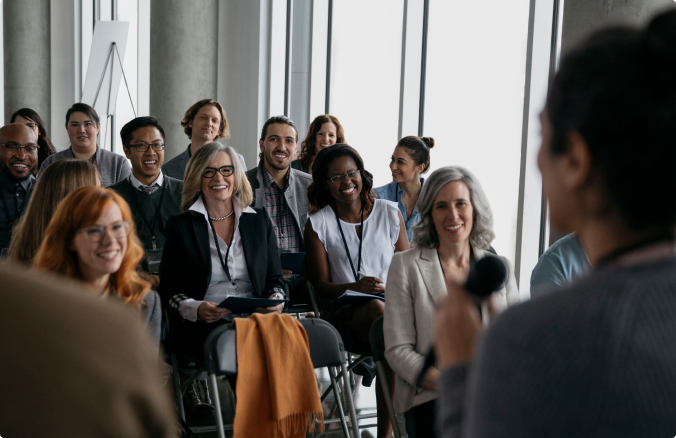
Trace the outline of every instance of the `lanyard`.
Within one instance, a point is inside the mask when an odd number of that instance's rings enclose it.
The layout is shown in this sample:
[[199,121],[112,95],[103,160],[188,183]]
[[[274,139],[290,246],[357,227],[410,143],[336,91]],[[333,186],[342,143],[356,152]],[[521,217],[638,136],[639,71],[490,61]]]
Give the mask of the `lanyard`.
[[675,234],[668,233],[666,234],[662,234],[618,249],[605,256],[599,261],[597,263],[595,267],[597,269],[611,263],[621,257],[627,254],[661,242],[669,242],[673,243],[676,239]]
[[145,225],[149,228],[152,238],[152,250],[155,251],[157,250],[155,233],[155,229],[160,213],[166,189],[166,184],[162,184],[161,193],[158,207],[156,212],[152,220],[152,224],[146,219],[136,197],[137,193],[133,196],[135,204]]
[[361,214],[361,236],[359,236],[359,240],[358,263],[356,272],[353,264],[348,246],[337,214],[334,209],[334,212],[344,245],[351,268],[356,281],[359,281],[359,277],[358,273],[361,268],[362,250],[362,246],[364,238],[365,231],[364,226],[364,212],[362,207]]
[[207,211],[207,218],[209,222],[212,231],[220,262],[226,274],[228,279],[232,284],[237,292],[238,288],[236,284],[232,279],[227,264],[227,260],[229,255],[229,251],[233,243],[234,239],[235,226],[233,217],[233,233],[230,246],[228,245],[225,256],[225,261],[221,253],[220,246],[214,225],[209,216]]

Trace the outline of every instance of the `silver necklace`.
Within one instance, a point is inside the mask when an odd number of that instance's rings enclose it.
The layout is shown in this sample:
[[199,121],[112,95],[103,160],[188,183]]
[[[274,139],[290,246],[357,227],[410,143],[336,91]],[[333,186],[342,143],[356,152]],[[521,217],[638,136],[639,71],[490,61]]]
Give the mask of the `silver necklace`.
[[211,220],[214,221],[219,221],[224,220],[233,215],[234,213],[234,208],[233,211],[227,215],[223,217],[218,218],[214,217],[210,217]]

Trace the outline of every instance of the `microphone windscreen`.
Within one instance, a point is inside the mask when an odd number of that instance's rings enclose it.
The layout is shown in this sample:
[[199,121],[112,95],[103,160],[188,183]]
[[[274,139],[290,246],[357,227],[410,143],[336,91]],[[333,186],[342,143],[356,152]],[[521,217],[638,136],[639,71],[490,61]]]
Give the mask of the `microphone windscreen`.
[[507,266],[501,258],[489,255],[476,262],[471,268],[464,288],[470,293],[475,296],[482,299],[487,297],[492,293],[502,288],[506,282],[507,276]]

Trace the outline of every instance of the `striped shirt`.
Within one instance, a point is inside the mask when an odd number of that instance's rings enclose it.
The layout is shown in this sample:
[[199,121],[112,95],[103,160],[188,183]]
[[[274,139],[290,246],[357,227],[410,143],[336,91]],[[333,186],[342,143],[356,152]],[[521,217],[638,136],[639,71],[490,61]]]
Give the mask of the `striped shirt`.
[[284,196],[284,192],[288,189],[289,183],[289,172],[287,172],[284,183],[284,188],[281,190],[265,167],[263,165],[263,176],[265,187],[265,207],[270,217],[274,227],[277,240],[277,244],[279,252],[290,252],[294,253],[302,251],[302,244],[298,230],[291,210],[288,205]]

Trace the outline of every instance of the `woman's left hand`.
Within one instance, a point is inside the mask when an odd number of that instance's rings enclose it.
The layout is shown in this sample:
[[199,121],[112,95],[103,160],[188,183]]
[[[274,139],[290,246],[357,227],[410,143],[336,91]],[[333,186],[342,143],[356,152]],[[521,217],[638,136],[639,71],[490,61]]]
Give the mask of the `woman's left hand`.
[[256,308],[255,311],[257,313],[261,313],[265,314],[270,313],[279,313],[281,314],[283,310],[283,304],[278,304],[280,305],[263,308]]

